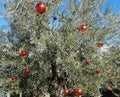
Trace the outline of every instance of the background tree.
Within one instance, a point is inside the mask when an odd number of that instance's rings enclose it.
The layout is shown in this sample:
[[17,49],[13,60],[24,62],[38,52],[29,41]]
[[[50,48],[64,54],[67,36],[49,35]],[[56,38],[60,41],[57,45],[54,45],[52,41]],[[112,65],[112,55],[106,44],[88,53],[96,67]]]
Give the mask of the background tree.
[[[8,32],[8,40],[12,45],[7,54],[2,56],[1,63],[2,65],[1,78],[5,78],[3,85],[3,91],[7,91],[11,92],[15,91],[19,91],[23,92],[26,96],[24,97],[31,97],[35,96],[38,97],[42,93],[44,96],[44,93],[50,93],[50,97],[57,97],[70,96],[72,97],[82,95],[84,97],[92,95],[92,96],[96,97],[100,94],[99,90],[105,83],[106,87],[110,87],[114,86],[110,84],[110,81],[107,85],[108,80],[112,81],[114,80],[107,77],[109,73],[110,74],[116,73],[120,71],[117,67],[113,69],[108,66],[113,62],[107,59],[113,59],[115,56],[108,54],[102,52],[102,47],[111,45],[115,43],[109,42],[110,40],[115,38],[119,38],[120,20],[120,14],[111,14],[111,8],[109,7],[102,11],[101,9],[105,2],[105,0],[70,0],[66,1],[58,0],[43,0],[40,2],[37,0],[13,0],[5,3],[6,12],[11,16],[7,19],[12,29]],[[116,74],[112,77],[116,78]],[[119,81],[119,76],[118,79],[114,79]]]

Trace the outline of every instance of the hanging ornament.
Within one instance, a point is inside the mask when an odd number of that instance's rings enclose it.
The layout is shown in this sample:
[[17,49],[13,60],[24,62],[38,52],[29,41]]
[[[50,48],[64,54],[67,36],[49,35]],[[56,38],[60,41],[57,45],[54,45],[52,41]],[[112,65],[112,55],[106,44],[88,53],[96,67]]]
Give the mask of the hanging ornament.
[[96,70],[96,74],[99,74],[100,72],[100,70]]
[[24,57],[25,56],[27,55],[27,52],[23,50],[20,52],[20,56]]
[[110,87],[106,88],[108,89],[108,91],[112,92],[112,88]]
[[54,15],[53,20],[57,20],[57,17],[55,16]]
[[103,42],[99,42],[98,44],[97,42],[97,47],[101,48],[102,46],[103,48]]
[[79,96],[83,94],[83,93],[82,89],[78,88],[77,89],[76,88],[74,92],[76,96]]
[[41,2],[40,2],[36,4],[36,8],[35,6],[37,12],[41,14],[43,14],[46,10],[46,5]]
[[14,19],[13,22],[16,23],[17,21],[18,20]]
[[16,76],[15,78],[14,76],[11,80],[12,82],[16,82],[17,80]]
[[84,32],[88,29],[87,25],[83,24],[85,25],[81,25],[78,29],[79,31]]
[[24,72],[27,74],[31,73],[30,72],[30,69],[29,68],[25,68]]
[[86,59],[85,64],[89,65],[91,63],[89,62],[91,61],[87,60]]
[[65,89],[64,92],[65,95],[68,95],[69,94],[69,90],[67,89]]

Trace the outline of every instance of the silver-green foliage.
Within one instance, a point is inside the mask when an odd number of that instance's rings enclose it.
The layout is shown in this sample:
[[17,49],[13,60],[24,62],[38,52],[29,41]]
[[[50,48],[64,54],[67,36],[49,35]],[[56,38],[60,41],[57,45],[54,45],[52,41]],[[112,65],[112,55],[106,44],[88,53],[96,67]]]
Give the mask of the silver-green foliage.
[[[120,14],[112,14],[109,7],[102,12],[101,9],[105,2],[105,0],[68,0],[64,1],[60,0],[41,0],[47,5],[47,11],[43,14],[37,13],[35,9],[35,4],[39,1],[35,0],[20,0],[22,1],[13,0],[17,2],[13,4],[8,10],[6,5],[6,10],[13,18],[9,19],[9,23],[12,30],[8,33],[8,41],[14,45],[7,51],[7,55],[3,55],[1,61],[3,69],[2,73],[4,73],[2,77],[8,79],[3,84],[9,87],[4,86],[4,90],[13,91],[17,90],[22,91],[25,89],[26,92],[32,92],[36,94],[40,94],[42,92],[47,92],[48,86],[49,88],[49,83],[47,79],[52,76],[51,65],[51,60],[55,60],[57,68],[56,71],[58,76],[64,78],[64,72],[67,72],[67,81],[64,85],[69,89],[72,90],[77,87],[81,87],[85,93],[89,93],[97,97],[99,94],[99,88],[101,88],[101,84],[108,81],[107,74],[119,71],[112,70],[112,68],[108,68],[110,70],[106,70],[109,65],[114,63],[111,61],[106,61],[115,57],[110,54],[102,54],[102,49],[97,47],[95,44],[102,41],[107,46],[115,44],[116,40],[113,39],[120,37],[119,30],[120,32]],[[86,32],[79,32],[77,28],[78,28],[83,24],[87,24],[88,28]],[[27,51],[28,54],[27,57],[22,57],[18,54],[22,49]],[[28,75],[24,74],[24,68],[28,67],[31,69],[31,73]],[[15,76],[18,78],[16,83],[11,83],[11,78]],[[85,59],[90,60],[90,65],[85,65]],[[95,72],[98,68],[100,70],[100,74],[97,75]],[[53,22],[53,16],[57,16],[57,20]],[[76,54],[78,56],[76,60],[73,58]],[[113,79],[116,77],[114,74]],[[12,21],[16,20],[16,22]],[[67,87],[68,81],[69,83]]]

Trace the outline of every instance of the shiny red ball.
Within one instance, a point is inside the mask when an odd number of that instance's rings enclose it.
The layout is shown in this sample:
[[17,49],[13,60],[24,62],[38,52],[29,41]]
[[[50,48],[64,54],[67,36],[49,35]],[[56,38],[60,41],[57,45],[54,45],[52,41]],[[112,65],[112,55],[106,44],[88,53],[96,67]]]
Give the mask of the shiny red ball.
[[55,16],[52,18],[55,20],[57,20],[57,17]]
[[97,42],[97,47],[100,47],[98,48],[103,47],[103,42],[99,42],[98,44]]
[[12,82],[16,82],[17,80],[16,76],[15,78],[14,76],[11,80]]
[[41,2],[40,2],[36,4],[36,8],[35,6],[37,12],[41,14],[43,14],[46,10],[46,5]]
[[18,21],[14,19],[14,21],[12,22],[16,23]]
[[106,88],[108,89],[108,91],[112,92],[113,89],[110,87]]
[[89,62],[91,61],[87,60],[86,59],[85,64],[89,65],[91,63]]
[[27,52],[23,50],[20,52],[20,56],[24,57],[25,56],[27,55]]
[[82,25],[77,29],[80,31],[84,32],[88,29],[87,25]]
[[69,90],[67,89],[65,89],[64,92],[65,95],[68,95],[69,94]]
[[82,95],[83,93],[82,89],[78,88],[77,89],[76,88],[74,92],[76,96]]
[[96,70],[96,74],[99,74],[100,72],[100,70]]
[[30,69],[29,68],[25,68],[24,72],[27,74],[31,73],[30,72]]

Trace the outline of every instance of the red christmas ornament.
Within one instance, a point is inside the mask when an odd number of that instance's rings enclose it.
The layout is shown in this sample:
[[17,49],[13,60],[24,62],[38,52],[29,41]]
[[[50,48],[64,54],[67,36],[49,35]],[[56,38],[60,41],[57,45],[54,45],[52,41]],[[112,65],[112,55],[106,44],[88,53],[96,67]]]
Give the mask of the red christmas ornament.
[[12,22],[16,23],[18,21],[14,19],[14,21]]
[[17,80],[16,76],[15,78],[14,76],[11,80],[12,82],[16,82]]
[[100,70],[96,70],[96,74],[99,74],[100,72]]
[[103,42],[99,42],[98,44],[97,42],[97,47],[100,47],[98,48],[103,47]]
[[20,56],[24,57],[25,56],[27,55],[27,52],[23,50],[20,52]]
[[112,92],[112,88],[110,87],[106,88],[108,89],[108,91]]
[[78,88],[77,89],[76,88],[74,92],[76,96],[82,95],[83,93],[82,89]]
[[27,74],[31,73],[30,72],[30,69],[29,68],[25,68],[24,72]]
[[68,95],[69,94],[69,90],[67,89],[65,89],[64,92],[65,95]]
[[57,17],[55,16],[52,18],[55,20],[57,20]]
[[91,63],[89,62],[91,61],[87,60],[86,59],[85,64],[89,65]]
[[88,28],[87,25],[82,25],[77,29],[80,31],[85,32],[87,29]]
[[46,10],[46,5],[41,2],[40,2],[36,4],[36,11],[41,14],[43,14]]

